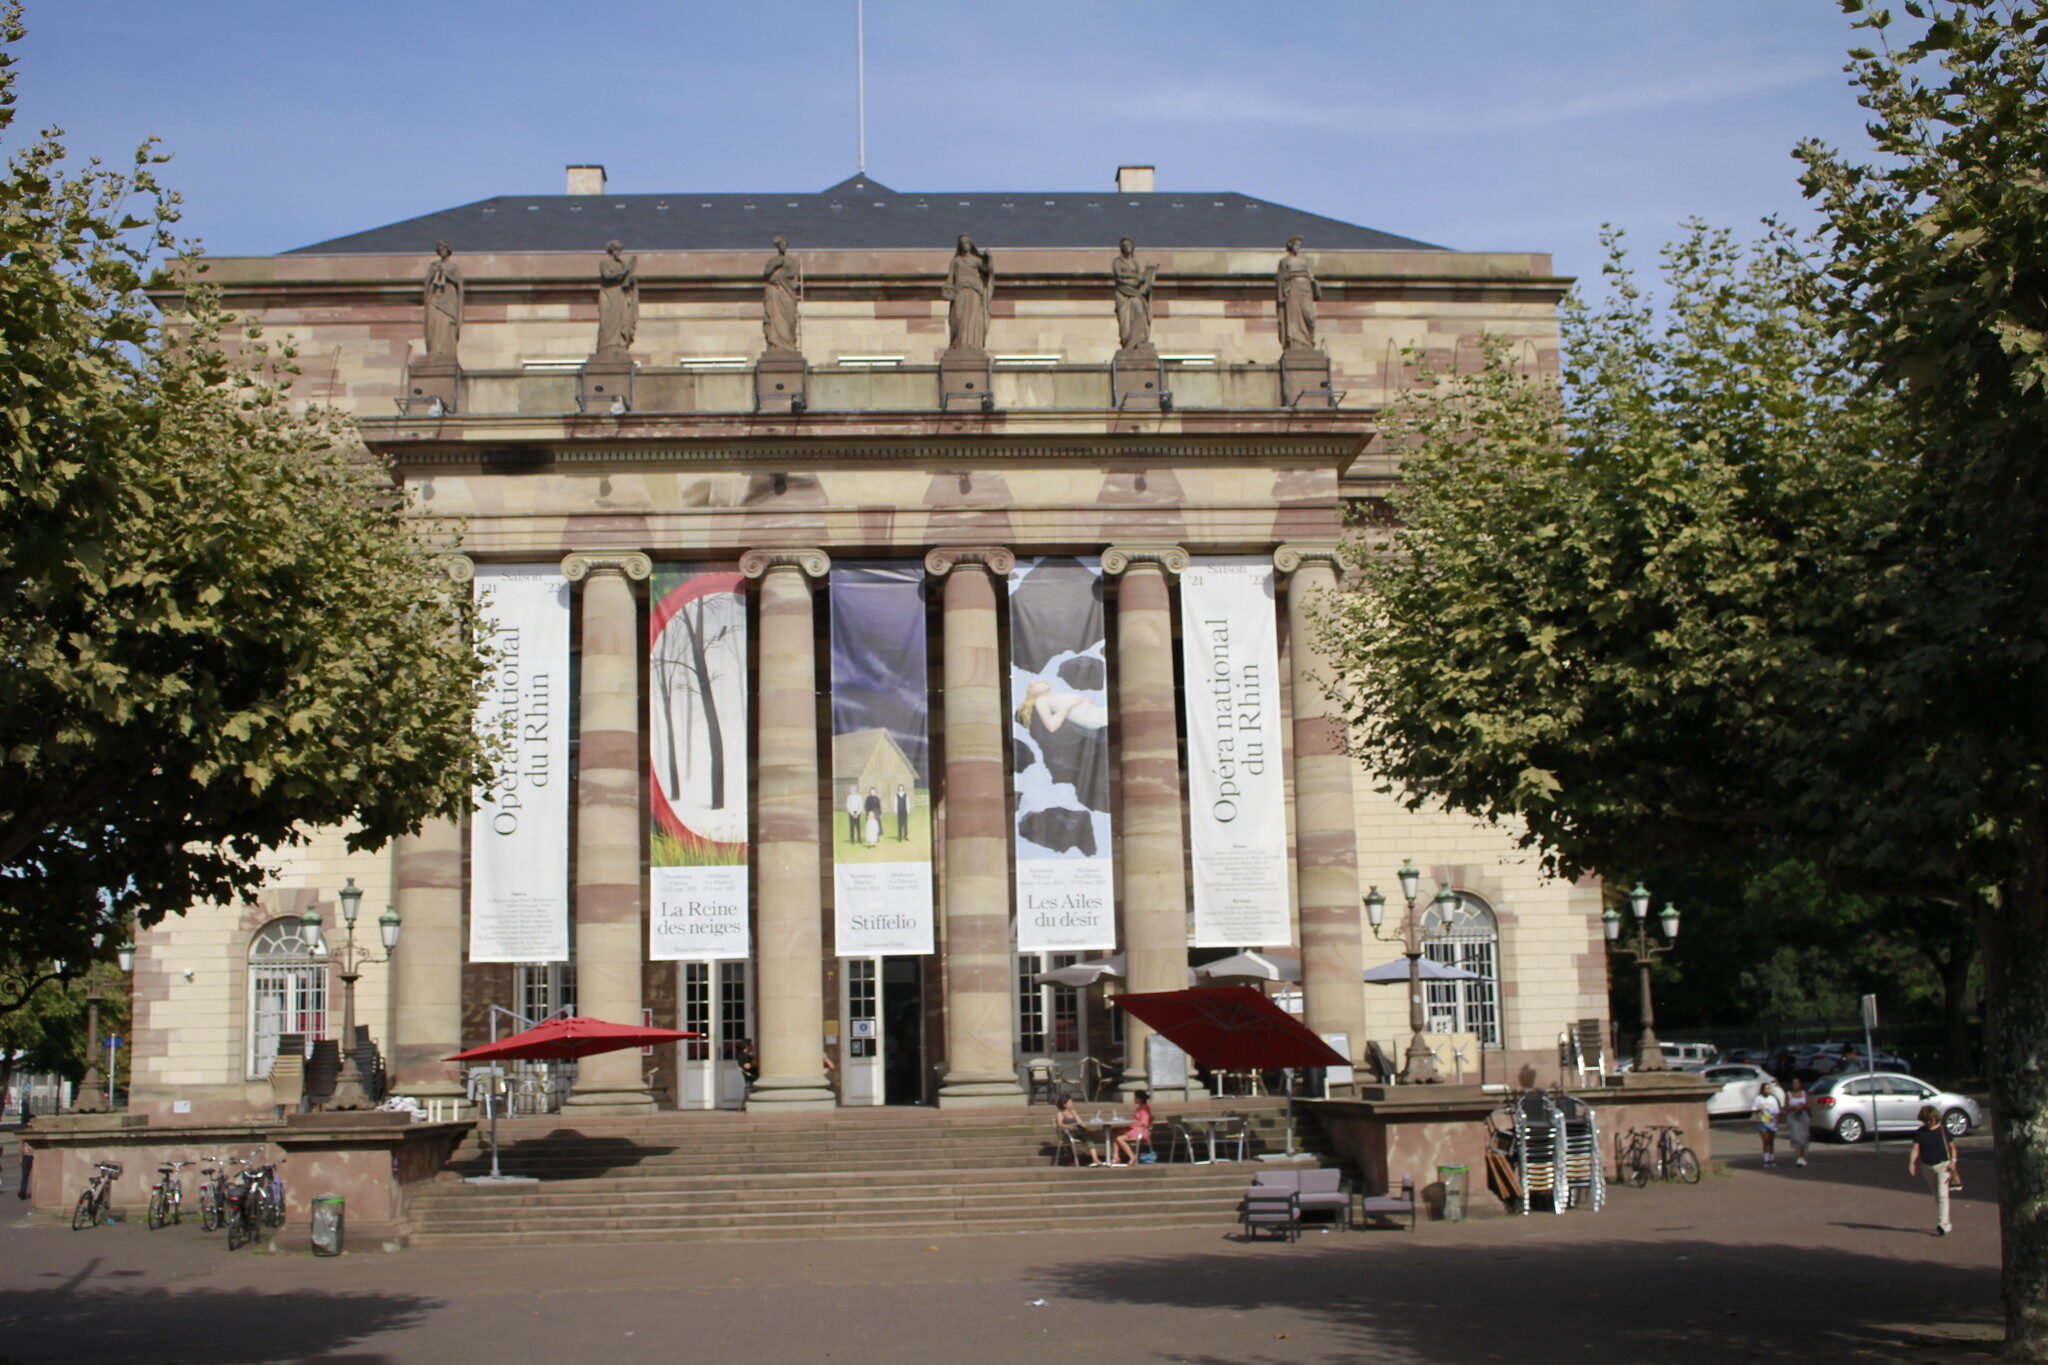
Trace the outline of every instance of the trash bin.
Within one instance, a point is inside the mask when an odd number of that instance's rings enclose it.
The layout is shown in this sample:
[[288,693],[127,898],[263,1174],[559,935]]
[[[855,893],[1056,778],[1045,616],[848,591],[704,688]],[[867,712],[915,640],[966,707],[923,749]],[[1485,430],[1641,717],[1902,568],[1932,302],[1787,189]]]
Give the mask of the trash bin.
[[1443,1221],[1454,1222],[1464,1221],[1465,1213],[1466,1183],[1470,1168],[1463,1165],[1438,1166],[1437,1174],[1443,1193]]
[[311,1236],[312,1250],[316,1255],[333,1256],[342,1254],[344,1247],[345,1202],[342,1196],[331,1194],[325,1194],[313,1198],[311,1208]]

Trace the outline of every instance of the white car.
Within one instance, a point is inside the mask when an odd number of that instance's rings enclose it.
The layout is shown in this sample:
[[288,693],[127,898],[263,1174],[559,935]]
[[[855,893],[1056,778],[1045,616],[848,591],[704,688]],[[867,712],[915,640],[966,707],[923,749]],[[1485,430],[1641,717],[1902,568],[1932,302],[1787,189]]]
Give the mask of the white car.
[[1760,1089],[1773,1079],[1770,1073],[1759,1067],[1748,1064],[1724,1064],[1693,1068],[1705,1081],[1719,1084],[1720,1088],[1706,1101],[1709,1118],[1746,1115],[1753,1111]]

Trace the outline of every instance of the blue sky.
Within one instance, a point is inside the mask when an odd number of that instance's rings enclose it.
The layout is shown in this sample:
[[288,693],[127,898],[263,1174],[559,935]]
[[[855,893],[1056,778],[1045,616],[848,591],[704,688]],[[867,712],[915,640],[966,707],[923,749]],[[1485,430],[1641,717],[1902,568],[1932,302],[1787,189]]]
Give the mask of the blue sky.
[[[1553,251],[1564,274],[1597,269],[1599,224],[1616,222],[1646,251],[1692,214],[1746,231],[1767,213],[1809,222],[1788,152],[1804,135],[1858,148],[1863,120],[1840,70],[1852,33],[1832,0],[1361,0],[1281,6],[1205,0],[985,4],[967,0],[867,0],[868,173],[901,191],[1106,189],[1119,162],[1156,163],[1161,190],[1233,190],[1456,248]],[[622,0],[586,7],[530,0],[301,3],[30,0],[19,71],[22,127],[62,126],[74,152],[118,158],[152,134],[175,155],[164,175],[187,198],[185,227],[216,254],[264,254],[499,193],[560,193],[565,163],[603,162],[618,192],[819,190],[855,169],[853,0]]]

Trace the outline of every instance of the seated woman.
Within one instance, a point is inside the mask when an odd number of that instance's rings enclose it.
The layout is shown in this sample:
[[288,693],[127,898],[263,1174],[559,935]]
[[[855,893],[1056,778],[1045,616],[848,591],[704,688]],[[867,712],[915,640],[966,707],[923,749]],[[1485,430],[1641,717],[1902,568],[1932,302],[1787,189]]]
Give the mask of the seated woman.
[[1127,1166],[1136,1164],[1136,1143],[1149,1139],[1153,1117],[1149,1103],[1150,1095],[1148,1091],[1140,1090],[1135,1093],[1136,1105],[1129,1125],[1116,1134],[1114,1144],[1118,1160],[1113,1160],[1110,1164]]
[[1087,1138],[1088,1129],[1085,1123],[1074,1109],[1072,1097],[1065,1097],[1061,1101],[1056,1117],[1058,1128],[1074,1143],[1076,1154],[1076,1165],[1083,1164],[1079,1158],[1085,1153],[1087,1165],[1092,1166],[1101,1164],[1099,1155]]

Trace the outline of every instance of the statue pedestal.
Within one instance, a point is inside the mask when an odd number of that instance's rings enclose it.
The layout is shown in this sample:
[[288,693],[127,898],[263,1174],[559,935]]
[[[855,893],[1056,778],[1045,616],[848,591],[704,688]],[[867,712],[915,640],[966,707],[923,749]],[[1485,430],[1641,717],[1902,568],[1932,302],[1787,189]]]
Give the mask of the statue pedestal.
[[979,350],[949,349],[942,353],[940,364],[940,411],[992,411],[994,406],[992,387],[992,363],[987,353]]
[[456,412],[461,373],[458,362],[452,357],[430,357],[414,358],[408,362],[403,395],[397,400],[401,414],[410,417],[439,416]]
[[1293,348],[1282,353],[1280,368],[1282,405],[1288,407],[1334,407],[1336,401],[1331,386],[1329,357],[1320,350]]
[[805,411],[807,403],[807,362],[800,352],[773,347],[763,353],[755,367],[755,395],[756,411],[773,413]]
[[1112,402],[1118,411],[1159,411],[1171,408],[1171,394],[1165,387],[1163,367],[1156,350],[1151,344],[1117,350],[1112,361]]
[[629,354],[620,353],[592,355],[580,369],[577,398],[579,411],[585,414],[623,414],[632,410],[632,394],[635,363]]

